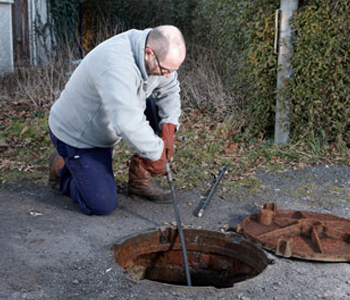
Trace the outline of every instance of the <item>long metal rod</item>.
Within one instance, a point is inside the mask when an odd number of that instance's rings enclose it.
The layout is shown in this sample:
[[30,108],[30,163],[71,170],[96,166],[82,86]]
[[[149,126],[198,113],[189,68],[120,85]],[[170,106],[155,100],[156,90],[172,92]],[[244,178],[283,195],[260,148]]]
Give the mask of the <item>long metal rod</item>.
[[204,213],[205,208],[206,208],[210,201],[212,196],[215,191],[217,186],[221,180],[228,166],[227,162],[221,170],[214,184],[211,189],[202,206],[197,215],[198,217],[202,217]]
[[174,187],[170,167],[168,162],[167,161],[166,168],[168,181],[171,189],[172,200],[177,224],[180,237],[180,240],[182,249],[185,268],[187,284],[190,288],[192,286],[188,263],[187,253],[185,243],[182,227],[181,222],[180,215],[177,204]]

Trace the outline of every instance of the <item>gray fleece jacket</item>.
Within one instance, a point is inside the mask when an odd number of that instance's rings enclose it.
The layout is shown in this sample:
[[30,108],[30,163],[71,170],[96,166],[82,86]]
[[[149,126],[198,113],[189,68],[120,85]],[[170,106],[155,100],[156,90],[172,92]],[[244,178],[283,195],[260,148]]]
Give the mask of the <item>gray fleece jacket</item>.
[[65,143],[76,148],[112,147],[122,139],[137,152],[140,156],[154,161],[160,158],[163,148],[163,141],[154,132],[146,119],[144,112],[146,105],[146,98],[153,94],[156,99],[162,124],[171,123],[179,126],[178,120],[181,112],[180,95],[180,89],[176,71],[169,79],[163,76],[148,76],[145,66],[144,53],[147,35],[151,29],[141,30],[131,30],[115,36],[102,43],[92,50],[82,61],[74,72],[62,93],[52,107],[49,118],[49,125],[51,130],[56,137]]

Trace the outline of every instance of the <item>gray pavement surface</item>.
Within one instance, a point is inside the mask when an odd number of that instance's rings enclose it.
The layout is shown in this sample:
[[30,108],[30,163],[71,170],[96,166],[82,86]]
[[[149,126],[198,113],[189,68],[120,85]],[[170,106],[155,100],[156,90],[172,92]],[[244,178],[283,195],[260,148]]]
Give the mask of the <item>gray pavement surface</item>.
[[[131,199],[123,195],[119,195],[119,208],[109,216],[84,216],[75,204],[47,186],[45,180],[34,180],[23,179],[13,182],[5,182],[0,185],[0,299],[242,299],[246,300],[253,299],[324,299],[345,300],[350,299],[350,262],[340,263],[313,262],[279,257],[268,251],[268,256],[274,260],[261,274],[244,282],[236,283],[232,288],[218,289],[211,287],[189,287],[164,284],[147,280],[135,281],[131,280],[128,273],[114,262],[112,245],[129,235],[155,229],[173,222],[175,218],[172,205],[159,205],[140,199]],[[224,224],[237,225],[246,217],[258,211],[261,204],[275,201],[280,209],[305,210],[333,214],[350,220],[350,169],[346,167],[329,167],[325,165],[277,173],[259,173],[255,175],[251,186],[237,183],[233,190],[229,199],[220,197],[220,185],[202,219],[193,215],[200,198],[197,192],[176,191],[182,221],[186,227],[199,228],[219,231]]]

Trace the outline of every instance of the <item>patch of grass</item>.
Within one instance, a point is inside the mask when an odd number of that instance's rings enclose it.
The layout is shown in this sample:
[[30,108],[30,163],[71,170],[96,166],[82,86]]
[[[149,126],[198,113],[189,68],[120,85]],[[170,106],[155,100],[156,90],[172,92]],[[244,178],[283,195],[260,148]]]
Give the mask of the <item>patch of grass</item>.
[[305,179],[309,178],[310,175],[308,174],[303,174],[302,173],[301,178]]
[[316,185],[313,183],[309,183],[311,184],[305,184],[299,185],[295,188],[291,189],[289,188],[285,190],[286,193],[298,198],[303,198],[312,196],[314,193],[315,188],[316,190]]
[[[234,94],[225,90],[218,73],[215,73],[215,61],[206,50],[204,55],[189,56],[179,74],[182,89],[183,111],[180,121],[181,126],[176,135],[176,148],[171,167],[174,177],[174,181],[176,189],[193,189],[206,190],[215,180],[224,164],[228,162],[228,169],[220,184],[222,194],[232,195],[243,186],[246,193],[259,193],[261,185],[253,176],[258,169],[273,172],[289,169],[298,169],[316,164],[341,165],[349,165],[349,148],[333,145],[326,146],[313,138],[307,144],[291,140],[289,144],[284,146],[274,145],[272,138],[254,137],[246,130],[247,126],[244,110],[238,106]],[[47,120],[50,106],[60,93],[67,79],[64,75],[68,63],[59,58],[46,69],[22,68],[10,78],[0,80],[1,95],[6,95],[7,100],[0,99],[0,108],[2,112],[0,116],[0,176],[4,179],[28,174],[32,175],[36,174],[46,176],[48,155],[53,149],[49,136]],[[129,161],[134,152],[122,142],[115,147],[113,155],[113,170],[118,183],[127,182]],[[298,197],[309,196],[318,191],[314,186],[301,186],[294,190],[286,191]],[[340,197],[347,199],[343,192],[330,187],[326,188],[334,194],[339,193]],[[160,183],[167,185],[166,178],[162,178]]]
[[[308,153],[304,153],[305,150],[294,145],[279,147],[268,141],[247,138],[242,134],[232,134],[228,123],[209,123],[207,117],[203,117],[195,112],[196,116],[192,123],[185,123],[177,134],[175,154],[171,166],[174,176],[174,181],[176,189],[194,189],[203,191],[212,185],[224,164],[228,163],[229,167],[220,184],[222,195],[228,197],[234,196],[238,189],[244,187],[247,193],[252,196],[258,194],[261,189],[261,183],[254,176],[254,172],[259,169],[270,171],[278,171],[289,168],[302,168],[312,164],[314,158]],[[12,119],[1,133],[3,144],[0,148],[1,153],[0,164],[0,177],[4,180],[11,180],[17,177],[27,175],[35,177],[46,176],[47,172],[47,158],[53,147],[49,138],[47,121],[48,113],[39,112],[30,118],[24,118],[23,123]],[[122,142],[115,147],[113,155],[113,168],[117,183],[128,182],[128,166],[130,158],[134,152]],[[284,190],[295,197],[308,197],[313,199],[321,196],[320,188],[312,184],[303,184],[294,189]],[[350,197],[344,190],[329,183],[324,186],[329,197],[338,197],[347,201]],[[342,156],[328,155],[323,158],[328,164],[343,162]],[[160,181],[163,186],[168,186],[165,176]],[[214,133],[220,131],[220,136]]]
[[248,177],[250,178],[242,179],[239,184],[241,185],[240,186],[247,188],[257,188],[261,187],[262,183],[260,181],[253,177]]
[[17,168],[15,168],[15,169],[4,172],[0,171],[0,189],[1,187],[1,183],[4,183],[18,180],[19,179],[41,180],[45,184],[47,181],[47,172],[43,172],[43,171],[40,172],[36,171],[34,172],[22,171]]
[[327,183],[323,186],[332,193],[337,194],[337,195],[341,193],[344,189],[340,187],[334,186],[334,185],[330,183]]
[[310,200],[316,201],[320,204],[325,205],[329,203],[335,199],[340,202],[350,202],[350,196],[348,192],[345,188],[337,187],[330,183],[327,183],[321,186],[314,183],[307,184],[303,184],[299,185],[295,188],[291,189],[287,189],[283,192],[297,198],[304,198]]
[[24,118],[22,122],[12,119],[7,121],[6,129],[1,132],[0,138],[1,142],[0,151],[1,155],[0,162],[0,177],[4,180],[9,180],[18,177],[25,177],[36,178],[42,176],[47,176],[48,153],[53,149],[48,133],[47,115],[39,117],[39,115],[35,118]]

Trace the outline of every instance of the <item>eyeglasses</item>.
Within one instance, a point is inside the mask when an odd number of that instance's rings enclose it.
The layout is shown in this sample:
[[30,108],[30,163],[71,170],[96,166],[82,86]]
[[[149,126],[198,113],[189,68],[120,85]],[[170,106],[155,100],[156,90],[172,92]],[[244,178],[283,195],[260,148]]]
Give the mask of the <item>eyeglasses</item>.
[[170,70],[161,66],[160,62],[154,50],[148,47],[153,52],[159,68],[160,72],[162,76],[165,75],[170,74],[175,71],[177,71],[177,69],[175,70]]

